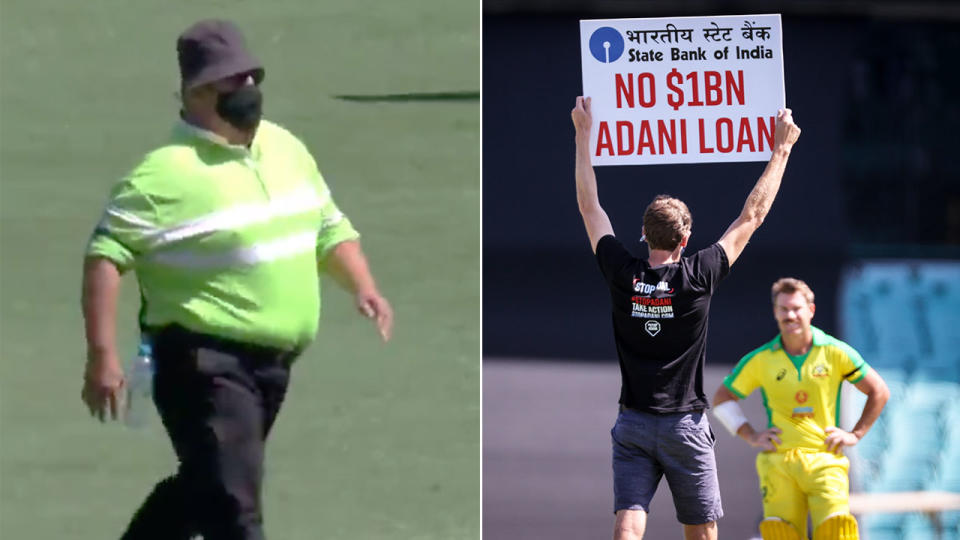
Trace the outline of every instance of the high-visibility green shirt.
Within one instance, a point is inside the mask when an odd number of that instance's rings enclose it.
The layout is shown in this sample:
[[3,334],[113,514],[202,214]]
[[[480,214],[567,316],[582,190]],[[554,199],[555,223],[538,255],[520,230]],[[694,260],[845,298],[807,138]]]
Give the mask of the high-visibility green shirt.
[[743,357],[723,382],[730,391],[742,399],[759,387],[768,417],[768,427],[779,427],[782,431],[778,452],[794,448],[825,450],[825,428],[839,425],[840,392],[843,381],[857,383],[865,377],[870,368],[857,351],[845,343],[813,326],[812,346],[804,357],[793,357],[784,350],[779,336]]
[[142,299],[140,322],[146,329],[177,323],[193,331],[249,343],[283,348],[302,347],[311,341],[317,331],[320,307],[318,264],[336,244],[360,236],[337,206],[309,151],[296,137],[277,125],[262,120],[250,147],[231,145],[217,135],[180,121],[167,145],[149,153],[129,175],[114,186],[108,204],[88,246],[87,255],[108,258],[122,270],[132,269],[137,273]]

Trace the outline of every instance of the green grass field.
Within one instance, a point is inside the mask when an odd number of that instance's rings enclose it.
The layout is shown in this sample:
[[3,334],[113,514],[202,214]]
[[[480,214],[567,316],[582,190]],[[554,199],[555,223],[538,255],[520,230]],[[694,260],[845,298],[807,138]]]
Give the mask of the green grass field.
[[[158,420],[143,433],[91,420],[79,398],[85,349],[79,306],[80,265],[87,237],[98,218],[110,185],[166,137],[177,113],[175,36],[199,17],[222,16],[237,20],[268,70],[264,87],[266,116],[296,132],[312,150],[339,203],[359,228],[373,269],[398,314],[394,342],[382,347],[372,326],[355,314],[350,298],[325,279],[324,311],[319,338],[295,367],[290,395],[269,443],[264,509],[270,539],[453,539],[478,537],[480,500],[479,349],[479,6],[471,1],[384,2],[110,1],[6,0],[0,7],[0,199],[0,284],[0,538],[115,539],[154,482],[176,466],[172,451]],[[121,349],[133,353],[138,292],[132,277],[124,279]]]

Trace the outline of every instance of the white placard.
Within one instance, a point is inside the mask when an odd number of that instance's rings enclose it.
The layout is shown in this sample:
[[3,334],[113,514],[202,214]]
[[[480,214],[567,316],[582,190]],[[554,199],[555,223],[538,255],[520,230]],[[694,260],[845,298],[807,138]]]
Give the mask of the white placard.
[[580,20],[583,82],[583,95],[592,97],[593,126],[591,134],[591,152],[593,165],[613,165],[767,161],[771,154],[776,110],[785,106],[780,14],[761,15],[591,20]]

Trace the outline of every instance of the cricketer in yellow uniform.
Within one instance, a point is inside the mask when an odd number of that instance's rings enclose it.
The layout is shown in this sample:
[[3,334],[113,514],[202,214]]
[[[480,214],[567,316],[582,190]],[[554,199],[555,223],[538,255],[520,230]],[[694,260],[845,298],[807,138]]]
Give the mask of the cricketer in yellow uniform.
[[[759,525],[763,540],[805,540],[808,510],[814,529],[813,540],[854,540],[858,538],[858,527],[849,510],[848,459],[841,454],[843,447],[857,444],[879,416],[890,393],[881,378],[852,347],[811,325],[815,309],[813,292],[802,280],[781,277],[772,287],[773,312],[781,334],[743,357],[717,391],[714,401],[714,414],[727,430],[763,450],[756,458],[764,509],[764,521]],[[840,391],[845,380],[868,396],[861,415],[851,432],[839,427]],[[767,429],[755,432],[736,402],[759,388],[767,414]]]
[[780,427],[782,444],[778,445],[776,452],[759,453],[756,462],[762,492],[765,516],[775,516],[786,520],[805,536],[807,507],[813,524],[819,524],[829,516],[849,513],[848,459],[828,451],[825,444],[826,435],[825,428],[839,425],[840,390],[843,380],[857,384],[871,368],[852,347],[813,326],[813,345],[805,356],[793,357],[783,349],[779,336],[743,357],[722,383],[741,400],[759,387],[768,418],[768,427]]

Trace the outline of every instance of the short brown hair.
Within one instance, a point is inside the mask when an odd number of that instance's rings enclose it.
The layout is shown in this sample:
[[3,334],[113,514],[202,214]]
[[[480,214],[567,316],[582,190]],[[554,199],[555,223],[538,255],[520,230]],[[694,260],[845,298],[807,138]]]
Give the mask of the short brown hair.
[[657,195],[646,209],[643,218],[644,231],[648,245],[652,249],[672,251],[680,244],[684,235],[689,234],[692,228],[692,219],[689,209],[682,201],[668,195]]
[[771,300],[775,306],[778,294],[792,294],[797,292],[801,292],[809,304],[814,304],[815,297],[811,288],[803,281],[799,279],[789,277],[785,277],[777,280],[773,285],[771,289]]

